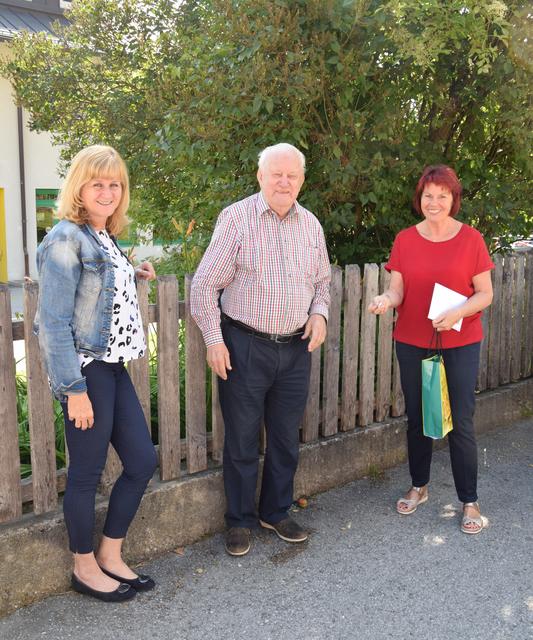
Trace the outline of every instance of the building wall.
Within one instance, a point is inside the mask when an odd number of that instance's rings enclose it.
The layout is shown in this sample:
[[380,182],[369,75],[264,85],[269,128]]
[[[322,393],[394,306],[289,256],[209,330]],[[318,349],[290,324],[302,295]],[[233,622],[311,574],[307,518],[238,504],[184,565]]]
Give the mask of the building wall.
[[[24,276],[24,263],[20,183],[17,111],[10,82],[0,77],[0,138],[2,146],[0,156],[0,189],[4,189],[4,197],[7,257],[7,276],[10,281],[22,280]],[[29,256],[30,276],[36,278],[35,254],[37,242],[36,219],[36,189],[58,189],[62,181],[58,173],[59,148],[52,146],[50,134],[31,132],[27,126],[28,116],[24,113],[24,143],[26,194],[27,240]],[[9,48],[8,43],[0,42],[0,56],[5,57]]]
[[28,235],[27,239],[30,258],[30,265],[31,277],[35,278],[37,274],[35,259],[37,244],[36,203],[36,189],[59,189],[62,182],[59,171],[60,148],[52,145],[51,136],[47,133],[30,132],[27,125],[28,116],[25,112],[24,117],[25,128],[24,133],[24,147],[26,174],[26,192],[28,227]]

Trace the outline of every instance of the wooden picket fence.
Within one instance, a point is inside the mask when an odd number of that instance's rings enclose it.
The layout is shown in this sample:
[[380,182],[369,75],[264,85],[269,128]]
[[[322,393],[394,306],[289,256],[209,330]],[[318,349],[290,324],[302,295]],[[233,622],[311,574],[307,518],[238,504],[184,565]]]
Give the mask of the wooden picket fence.
[[[305,443],[366,426],[405,413],[392,337],[393,314],[378,317],[365,312],[370,300],[387,285],[389,275],[381,265],[365,264],[362,274],[359,266],[332,267],[331,305],[327,339],[321,350],[313,352],[309,398],[301,427],[301,441]],[[38,284],[26,283],[24,294],[24,321],[12,321],[8,285],[0,285],[0,515],[0,522],[17,521],[24,510],[39,514],[55,510],[65,485],[66,469],[56,470],[55,439],[52,400],[46,376],[42,368],[37,340],[31,329],[37,303]],[[160,480],[167,481],[206,470],[209,459],[219,465],[222,455],[224,432],[214,376],[211,381],[212,409],[208,421],[206,395],[207,374],[203,339],[190,314],[190,276],[185,279],[184,301],[180,300],[177,279],[173,276],[161,276],[156,281],[157,304],[148,304],[148,285],[140,282],[138,292],[145,332],[151,322],[157,325],[158,443]],[[533,254],[515,256],[495,256],[493,304],[483,317],[485,336],[482,346],[478,386],[479,392],[532,376],[533,330]],[[21,482],[13,340],[25,340],[32,477]],[[146,357],[130,364],[129,369],[147,420],[150,425],[150,396],[149,363]],[[120,462],[111,447],[101,487],[104,494],[120,472]],[[180,384],[185,388],[185,439],[180,438]],[[185,366],[180,369],[179,338],[180,322],[185,331]]]

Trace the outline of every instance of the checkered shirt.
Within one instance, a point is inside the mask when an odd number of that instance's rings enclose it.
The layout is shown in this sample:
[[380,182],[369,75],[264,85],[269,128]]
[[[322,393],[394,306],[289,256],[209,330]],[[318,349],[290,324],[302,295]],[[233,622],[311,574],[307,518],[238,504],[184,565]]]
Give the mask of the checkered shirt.
[[219,216],[212,238],[193,279],[191,293],[191,314],[202,332],[206,346],[223,342],[220,320],[219,294],[221,290],[220,306],[225,314],[259,331],[274,334],[289,334],[303,327],[311,314],[322,314],[327,320],[330,297],[329,291],[330,265],[322,227],[314,215],[296,202],[282,221],[269,207],[260,192],[225,208]]

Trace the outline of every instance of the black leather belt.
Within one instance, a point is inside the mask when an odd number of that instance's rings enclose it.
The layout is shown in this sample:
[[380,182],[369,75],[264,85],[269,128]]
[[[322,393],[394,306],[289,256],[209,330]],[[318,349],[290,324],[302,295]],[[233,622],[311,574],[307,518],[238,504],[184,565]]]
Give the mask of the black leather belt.
[[289,343],[293,338],[304,335],[304,327],[290,334],[272,334],[258,331],[251,327],[224,314],[222,314],[222,320],[227,322],[249,334],[257,337],[261,339],[269,340],[279,344]]

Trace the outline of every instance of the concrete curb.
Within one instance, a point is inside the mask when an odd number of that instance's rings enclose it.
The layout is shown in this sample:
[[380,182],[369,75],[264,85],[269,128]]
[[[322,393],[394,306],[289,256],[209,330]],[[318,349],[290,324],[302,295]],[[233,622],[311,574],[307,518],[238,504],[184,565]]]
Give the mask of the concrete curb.
[[[166,483],[152,481],[131,528],[125,548],[125,555],[131,563],[139,562],[195,541],[223,529],[225,502],[221,470],[217,468],[203,473]],[[60,511],[37,517],[29,514],[15,524],[0,525],[0,616],[47,596],[68,589],[71,564],[63,518]],[[405,416],[301,446],[299,466],[295,484],[295,495],[313,495],[401,463],[406,459]],[[475,424],[478,434],[533,416],[533,377],[511,385],[480,394],[477,399]],[[97,506],[97,530],[101,530],[107,502],[102,499]]]

